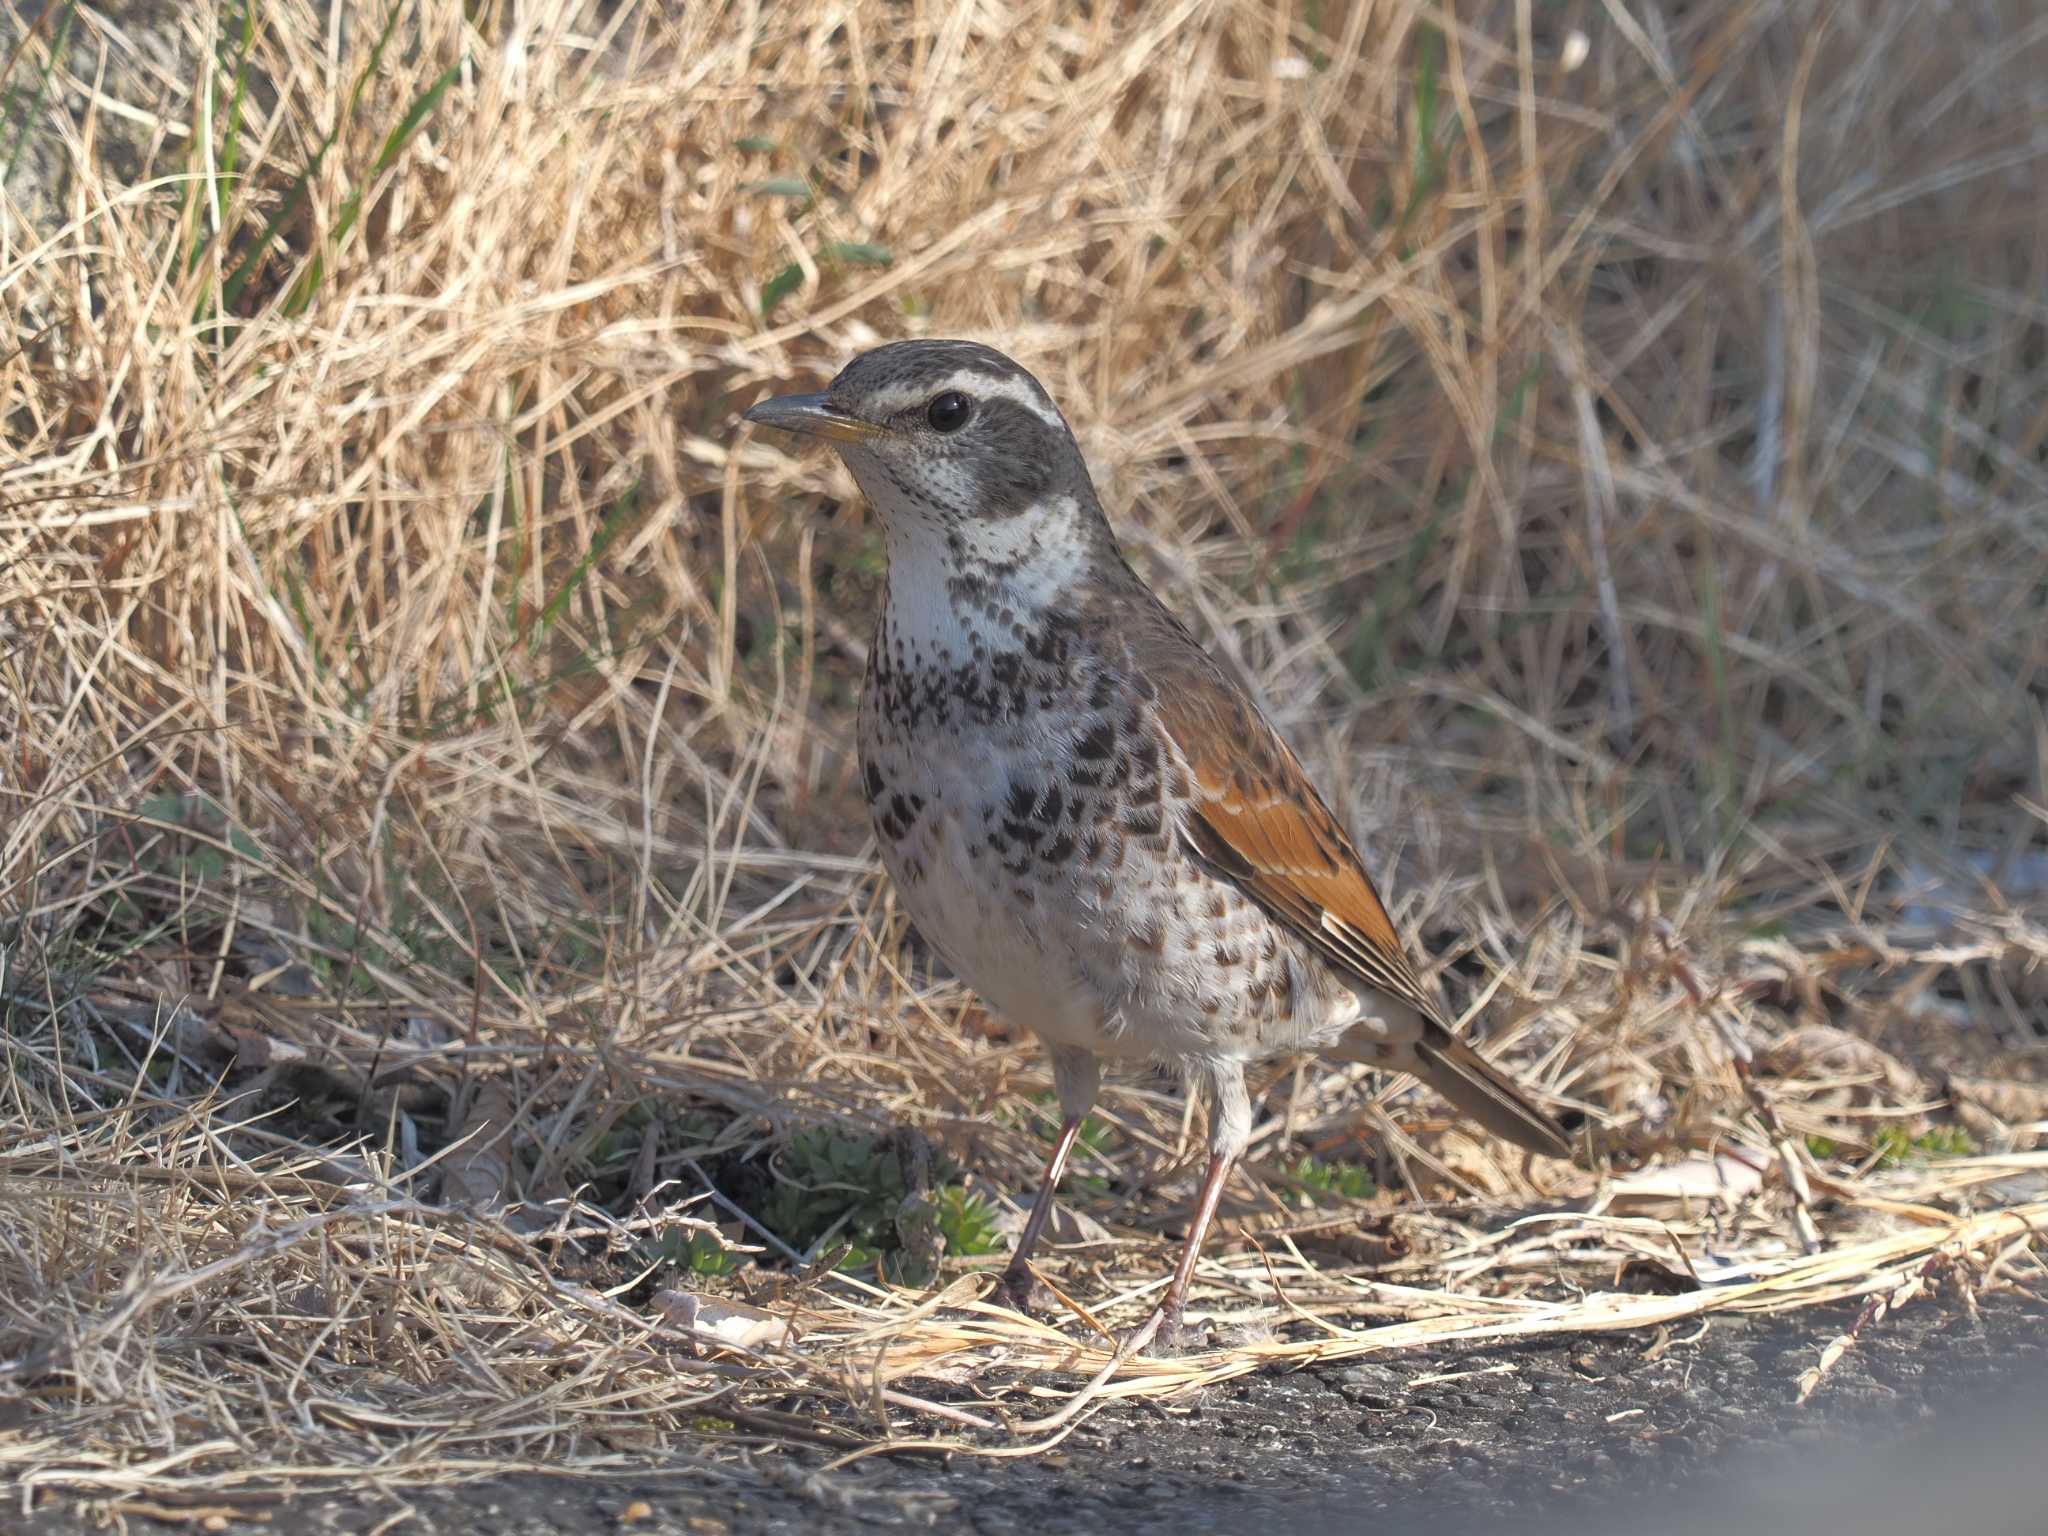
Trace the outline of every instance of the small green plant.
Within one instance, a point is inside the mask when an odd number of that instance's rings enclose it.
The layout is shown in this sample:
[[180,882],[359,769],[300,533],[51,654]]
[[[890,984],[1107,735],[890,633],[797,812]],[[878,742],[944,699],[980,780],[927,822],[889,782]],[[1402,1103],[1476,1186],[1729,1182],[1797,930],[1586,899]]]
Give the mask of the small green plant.
[[582,1156],[589,1168],[600,1168],[629,1159],[637,1149],[647,1128],[658,1117],[659,1105],[655,1099],[641,1098],[630,1105],[597,1134],[588,1138]]
[[[828,242],[817,253],[818,264],[828,270],[851,267],[886,268],[893,265],[893,253],[885,247],[871,242]],[[803,268],[799,263],[789,263],[763,283],[760,302],[763,318],[768,317],[781,302],[802,286]],[[777,183],[763,183],[759,190],[773,192],[777,195],[790,195]]]
[[1915,1141],[1914,1145],[1929,1156],[1973,1156],[1980,1150],[1974,1139],[1960,1126],[1935,1127]]
[[1361,1165],[1348,1162],[1325,1162],[1305,1153],[1288,1172],[1300,1187],[1305,1203],[1315,1204],[1327,1199],[1352,1201],[1368,1199],[1377,1191],[1376,1182],[1369,1171]]
[[674,1251],[660,1255],[696,1276],[712,1278],[731,1273],[737,1266],[737,1260],[715,1233],[700,1228],[690,1230],[687,1234],[675,1233],[664,1234],[660,1248]]
[[942,1157],[934,1158],[931,1185],[922,1202],[910,1202],[901,1154],[891,1140],[851,1136],[830,1126],[800,1130],[776,1160],[779,1177],[757,1213],[760,1221],[791,1247],[806,1254],[843,1246],[835,1267],[846,1269],[876,1268],[881,1274],[917,1285],[932,1278],[925,1253],[913,1250],[914,1242],[934,1225],[949,1254],[984,1254],[997,1247],[993,1210],[958,1186],[958,1168]]
[[1977,1150],[1973,1141],[1959,1126],[1935,1127],[1917,1137],[1910,1137],[1902,1127],[1886,1126],[1878,1132],[1873,1145],[1877,1166],[1890,1167],[1913,1162],[1924,1162],[1936,1157],[1970,1155]]
[[[1934,1127],[1917,1137],[1910,1136],[1901,1126],[1889,1125],[1880,1128],[1872,1139],[1867,1156],[1875,1168],[1888,1168],[1930,1160],[1934,1158],[1972,1155],[1979,1149],[1965,1130],[1956,1126]],[[1816,1134],[1805,1137],[1807,1150],[1816,1160],[1821,1161],[1848,1155],[1834,1139]]]
[[[814,264],[827,271],[849,268],[886,269],[894,264],[893,250],[881,244],[868,241],[827,241],[815,248]],[[744,184],[743,190],[755,196],[785,199],[801,210],[809,207],[816,197],[809,179],[795,175],[777,175]],[[803,285],[804,266],[793,261],[783,266],[763,283],[759,303],[763,318],[769,317],[780,304]],[[740,146],[753,152],[768,153],[777,148],[773,141],[760,138],[741,139]]]
[[946,1186],[937,1193],[938,1228],[944,1239],[947,1253],[962,1256],[982,1256],[1001,1251],[1002,1240],[996,1226],[994,1209],[983,1200],[956,1184]]
[[[164,875],[198,884],[211,884],[225,878],[231,855],[260,868],[263,861],[262,850],[243,828],[234,824],[223,807],[204,794],[167,793],[150,798],[139,807],[138,820],[150,830],[167,832],[160,848],[158,870]],[[187,837],[166,831],[166,825],[191,831]]]

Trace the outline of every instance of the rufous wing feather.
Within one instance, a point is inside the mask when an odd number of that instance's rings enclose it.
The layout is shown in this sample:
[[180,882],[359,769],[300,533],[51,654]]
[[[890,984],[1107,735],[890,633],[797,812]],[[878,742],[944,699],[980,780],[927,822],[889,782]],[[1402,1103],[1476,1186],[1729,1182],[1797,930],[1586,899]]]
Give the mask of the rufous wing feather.
[[1196,675],[1182,688],[1161,690],[1161,715],[1190,772],[1193,804],[1179,828],[1188,849],[1210,869],[1228,879],[1342,973],[1414,1008],[1423,1018],[1422,1036],[1413,1044],[1413,1070],[1487,1130],[1525,1147],[1564,1158],[1570,1154],[1569,1139],[1514,1081],[1452,1033],[1438,1006],[1426,992],[1356,851],[1287,745],[1254,706],[1218,675]]
[[1161,715],[1191,773],[1193,805],[1181,824],[1182,837],[1201,860],[1234,883],[1342,971],[1441,1022],[1440,1011],[1424,990],[1362,861],[1291,751],[1259,712],[1218,677],[1201,686],[1162,692]]

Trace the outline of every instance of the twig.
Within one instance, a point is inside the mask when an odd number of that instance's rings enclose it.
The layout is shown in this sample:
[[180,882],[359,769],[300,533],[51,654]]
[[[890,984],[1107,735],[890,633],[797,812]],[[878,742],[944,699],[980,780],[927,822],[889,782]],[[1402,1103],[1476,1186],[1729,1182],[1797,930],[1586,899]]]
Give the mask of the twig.
[[1936,1276],[1951,1269],[1956,1264],[1957,1254],[1944,1247],[1931,1255],[1911,1276],[1892,1291],[1868,1297],[1850,1327],[1825,1347],[1818,1362],[1798,1377],[1798,1404],[1805,1404],[1842,1356],[1857,1343],[1866,1329],[1881,1321],[1892,1312],[1929,1289]]

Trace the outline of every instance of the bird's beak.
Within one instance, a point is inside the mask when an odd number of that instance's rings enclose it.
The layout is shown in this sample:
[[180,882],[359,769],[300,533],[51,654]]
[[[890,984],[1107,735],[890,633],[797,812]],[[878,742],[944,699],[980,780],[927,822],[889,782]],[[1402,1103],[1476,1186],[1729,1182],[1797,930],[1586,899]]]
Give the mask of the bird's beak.
[[824,394],[801,394],[768,398],[744,412],[744,419],[757,424],[844,442],[859,442],[886,435],[887,429],[832,407]]

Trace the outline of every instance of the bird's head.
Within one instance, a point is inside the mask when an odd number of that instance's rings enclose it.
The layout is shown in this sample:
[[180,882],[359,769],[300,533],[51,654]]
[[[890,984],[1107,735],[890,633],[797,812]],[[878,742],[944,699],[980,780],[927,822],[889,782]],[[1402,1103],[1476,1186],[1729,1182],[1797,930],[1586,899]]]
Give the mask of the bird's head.
[[754,423],[825,438],[832,442],[883,521],[893,550],[944,552],[957,563],[1015,569],[1109,539],[1083,459],[1059,408],[1031,373],[998,351],[977,343],[949,340],[913,340],[882,345],[853,359],[822,393],[769,398],[744,413]]

